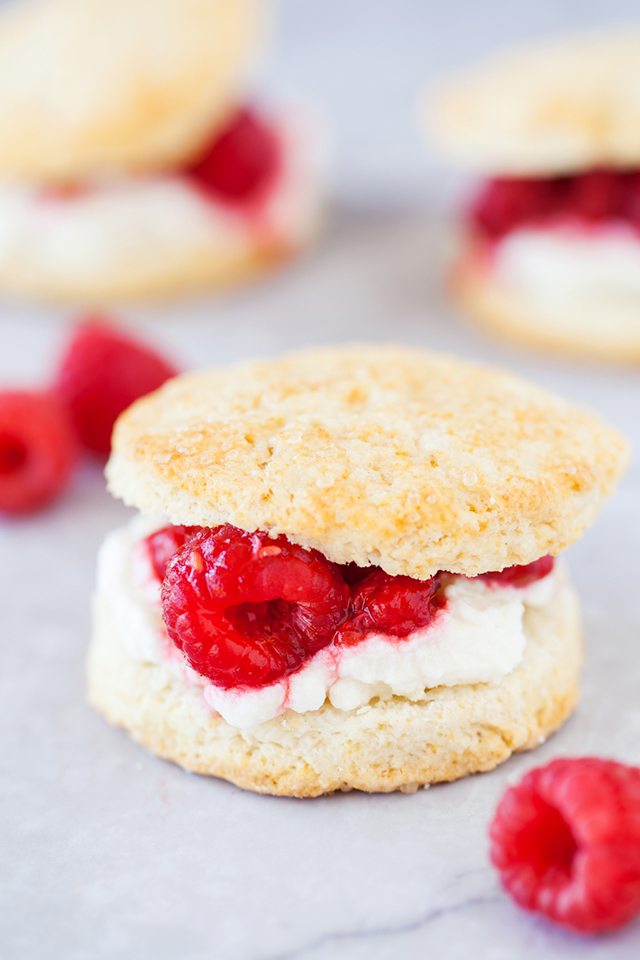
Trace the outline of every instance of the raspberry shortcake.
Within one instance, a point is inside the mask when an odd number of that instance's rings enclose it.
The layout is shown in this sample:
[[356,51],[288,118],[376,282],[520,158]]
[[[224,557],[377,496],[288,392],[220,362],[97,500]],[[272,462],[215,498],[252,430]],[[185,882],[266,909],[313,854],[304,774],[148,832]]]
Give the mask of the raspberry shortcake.
[[89,699],[101,713],[159,756],[260,792],[309,797],[337,790],[401,791],[491,768],[516,751],[536,746],[565,720],[576,702],[581,652],[578,608],[563,561],[554,559],[589,526],[624,465],[626,450],[623,438],[596,418],[514,377],[452,358],[389,345],[352,346],[308,350],[280,358],[180,376],[129,408],[117,422],[107,474],[111,491],[141,512],[127,526],[109,535],[100,552],[93,639],[89,659]]
[[469,204],[465,220],[461,250],[453,276],[454,294],[471,315],[501,333],[535,344],[621,361],[640,361],[640,96],[637,79],[640,56],[640,31],[629,28],[623,32],[582,37],[517,51],[478,69],[439,90],[432,103],[432,126],[436,138],[455,158],[486,177]]
[[13,294],[91,303],[176,294],[238,281],[297,251],[312,235],[319,219],[318,170],[309,151],[305,117],[272,115],[244,101],[248,69],[260,31],[261,2],[250,0],[32,0],[3,7],[0,21],[0,290]]

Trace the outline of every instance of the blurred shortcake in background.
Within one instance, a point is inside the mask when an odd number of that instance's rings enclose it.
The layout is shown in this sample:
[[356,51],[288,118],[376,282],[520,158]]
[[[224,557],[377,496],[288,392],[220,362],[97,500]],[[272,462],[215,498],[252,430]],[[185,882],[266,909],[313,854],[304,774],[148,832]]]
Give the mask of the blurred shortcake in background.
[[470,315],[505,335],[533,344],[619,361],[640,361],[640,27],[611,33],[584,36],[512,52],[440,88],[429,104],[433,136],[450,155],[485,178],[467,210],[460,250],[453,276],[453,294]]
[[2,8],[0,21],[0,292],[72,302],[93,302],[175,295],[240,280],[295,252],[314,232],[318,219],[318,177],[298,120],[277,118],[245,104],[248,68],[259,43],[265,12],[259,0],[29,0]]

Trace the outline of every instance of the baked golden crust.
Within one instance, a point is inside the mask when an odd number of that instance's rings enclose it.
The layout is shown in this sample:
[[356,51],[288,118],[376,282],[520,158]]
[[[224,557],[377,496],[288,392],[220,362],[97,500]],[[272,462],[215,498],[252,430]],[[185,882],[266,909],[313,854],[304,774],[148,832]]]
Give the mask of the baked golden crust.
[[333,561],[377,564],[390,573],[426,578],[443,569],[470,575],[529,562],[546,553],[557,554],[577,539],[591,522],[622,469],[627,455],[624,439],[596,418],[510,375],[453,358],[393,345],[351,345],[308,350],[275,359],[185,375],[133,405],[117,422],[107,474],[111,491],[144,513],[168,516],[170,522],[211,526],[227,521],[247,530],[261,529],[321,551]]
[[369,792],[410,791],[423,784],[452,780],[476,772],[490,770],[516,752],[536,747],[569,716],[577,701],[581,654],[580,628],[577,601],[569,585],[563,580],[551,606],[541,609],[529,608],[525,615],[526,648],[522,663],[502,682],[433,689],[425,701],[413,702],[397,697],[344,713],[327,703],[320,710],[298,715],[291,711],[250,731],[236,730],[206,708],[200,689],[186,684],[166,666],[135,660],[128,652],[108,596],[98,596],[95,608],[95,630],[88,663],[89,700],[112,724],[124,727],[136,741],[160,756],[193,771],[222,778],[256,792],[309,798],[334,791],[355,789]]
[[0,176],[6,179],[61,181],[170,167],[192,154],[233,106],[255,42],[257,12],[254,0],[100,0],[28,0],[2,10],[0,28]]
[[538,349],[552,351],[574,356],[628,365],[640,364],[640,315],[630,304],[621,302],[612,296],[605,310],[598,316],[598,303],[592,302],[587,316],[583,303],[567,301],[540,303],[509,285],[490,266],[490,261],[482,255],[481,247],[472,240],[463,244],[451,276],[451,294],[470,318],[498,335]]
[[461,162],[484,172],[550,174],[602,165],[637,165],[640,160],[640,28],[626,28],[618,31],[568,38],[515,50],[471,71],[436,91],[429,105],[430,127],[436,140]]

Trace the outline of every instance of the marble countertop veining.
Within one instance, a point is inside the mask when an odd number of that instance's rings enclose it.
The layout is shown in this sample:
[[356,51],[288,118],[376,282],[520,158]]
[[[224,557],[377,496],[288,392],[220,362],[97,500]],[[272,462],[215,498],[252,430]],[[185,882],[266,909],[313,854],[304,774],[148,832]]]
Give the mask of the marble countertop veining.
[[[629,435],[636,447],[630,469],[592,530],[570,552],[570,562],[584,606],[587,655],[581,704],[566,727],[534,753],[522,755],[491,773],[408,795],[338,795],[306,802],[255,796],[226,784],[190,775],[147,754],[85,706],[83,676],[96,548],[106,532],[126,518],[127,510],[106,495],[99,469],[84,467],[64,501],[41,517],[0,526],[0,583],[3,669],[0,673],[1,787],[0,955],[8,960],[358,960],[440,956],[448,958],[633,960],[640,952],[638,923],[612,937],[585,941],[518,911],[501,891],[487,860],[487,825],[501,791],[528,768],[558,755],[597,753],[640,763],[638,543],[640,532],[640,374],[545,358],[495,343],[461,323],[441,292],[442,226],[434,181],[415,192],[417,161],[410,135],[386,154],[384,170],[371,159],[361,183],[357,174],[363,144],[374,143],[374,120],[359,119],[362,140],[347,140],[338,158],[336,211],[318,248],[289,269],[218,300],[126,311],[130,324],[188,364],[218,363],[249,355],[266,355],[309,342],[391,338],[500,363],[596,408]],[[35,383],[43,376],[65,332],[65,312],[5,304],[0,308],[0,383]],[[362,89],[348,72],[348,46],[395,37],[396,21],[384,27],[391,5],[359,0],[350,7],[328,0],[323,13],[336,37],[325,107],[344,122],[349,109],[355,118]],[[282,1],[282,39],[296,49],[269,77],[276,93],[300,70],[306,94],[319,92],[329,30],[311,0]],[[505,36],[557,26],[557,4],[544,0],[534,5],[482,4],[494,10],[493,31],[472,19],[478,5],[454,0],[450,15],[466,13],[485,48]],[[429,49],[442,65],[426,5],[404,0],[397,8],[414,19],[404,64],[385,89],[396,123],[402,97],[427,63]],[[566,22],[587,11],[595,22],[602,14],[596,3],[564,5]],[[441,35],[452,42],[453,27],[440,12]],[[452,62],[462,60],[470,41],[466,34]],[[355,27],[372,10],[364,40]]]

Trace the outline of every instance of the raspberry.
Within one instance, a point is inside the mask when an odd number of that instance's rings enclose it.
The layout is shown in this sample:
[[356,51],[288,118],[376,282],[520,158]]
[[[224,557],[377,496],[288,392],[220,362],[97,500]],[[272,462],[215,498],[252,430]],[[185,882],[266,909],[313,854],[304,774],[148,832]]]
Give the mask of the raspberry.
[[626,221],[635,226],[640,225],[640,180],[638,172],[601,168],[576,175],[551,178],[496,178],[483,185],[469,211],[470,220],[477,230],[489,237],[495,239],[522,225],[562,218],[594,223],[609,221]]
[[379,568],[375,567],[361,567],[354,562],[340,565],[340,568],[343,578],[348,585],[352,587],[358,584],[366,577]]
[[622,218],[627,221],[636,228],[640,228],[640,173],[634,172],[623,174],[624,186],[622,193]]
[[75,447],[73,433],[64,410],[55,397],[45,393],[22,391],[5,391],[0,393],[0,511],[9,514],[22,514],[36,510],[54,499],[62,490],[68,481],[75,458]]
[[581,932],[597,932],[620,926],[640,912],[640,768],[602,759],[584,758],[556,760],[527,774],[520,783],[508,789],[500,802],[490,829],[492,863],[499,869],[503,885],[518,904],[526,909],[542,913],[554,921]]
[[146,548],[151,566],[155,576],[160,582],[164,579],[168,563],[178,550],[182,548],[186,541],[204,529],[198,526],[168,525],[154,532],[145,538],[143,542]]
[[203,153],[185,173],[204,191],[218,199],[234,203],[253,202],[261,198],[273,181],[280,167],[280,146],[276,133],[251,110],[245,108],[237,111],[225,127],[205,149]]
[[613,219],[621,213],[624,187],[624,181],[618,173],[607,170],[594,170],[573,178],[568,194],[567,200],[571,213],[581,219],[588,221],[596,221],[608,219]]
[[247,533],[227,524],[210,530],[206,529],[189,539],[168,564],[162,588],[163,617],[169,636],[197,672],[223,688],[264,686],[295,672],[308,658],[329,644],[346,616],[350,593],[337,567],[315,550],[307,550],[292,544],[283,536],[273,539],[263,532]]
[[343,645],[353,645],[361,641],[367,634],[375,633],[402,638],[414,631],[428,625],[446,602],[439,589],[440,583],[438,576],[424,582],[405,576],[392,576],[377,568],[355,586],[349,618],[337,635],[336,642]]
[[112,327],[101,317],[92,317],[80,325],[73,336],[63,356],[56,379],[55,388],[67,408],[81,445],[93,453],[105,456],[109,453],[112,429],[119,414],[138,398],[154,390],[178,372],[172,364],[143,344],[126,336]]
[[498,238],[523,223],[543,216],[554,210],[557,188],[556,181],[550,178],[499,178],[487,182],[471,205],[470,218],[475,227],[488,236]]
[[529,564],[512,566],[498,572],[490,572],[480,575],[480,579],[504,586],[525,587],[549,574],[554,566],[554,557],[546,555]]

